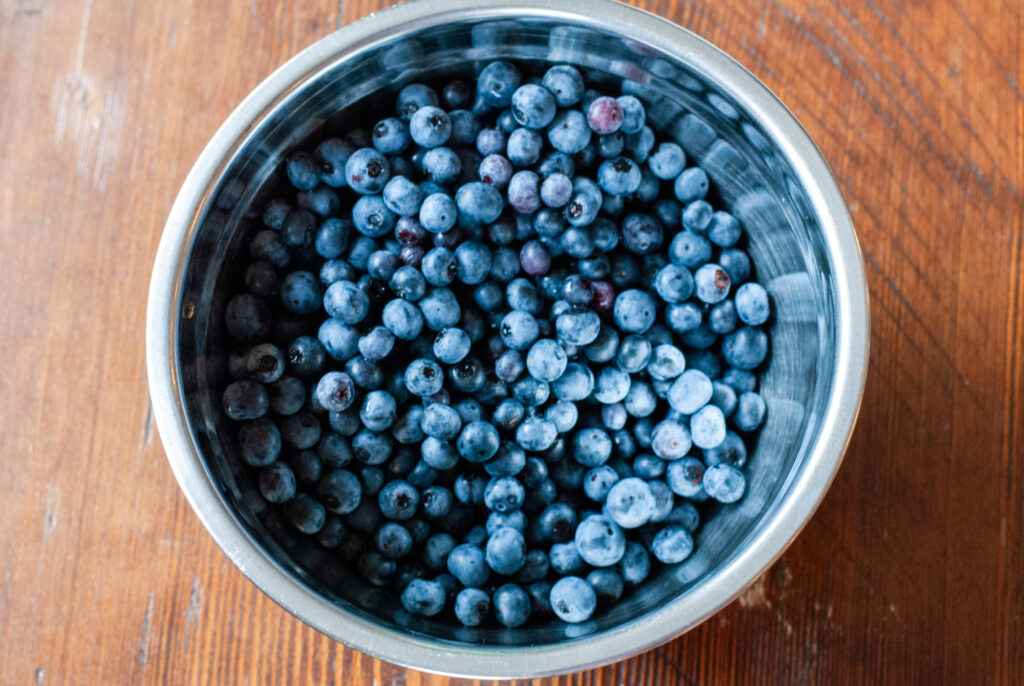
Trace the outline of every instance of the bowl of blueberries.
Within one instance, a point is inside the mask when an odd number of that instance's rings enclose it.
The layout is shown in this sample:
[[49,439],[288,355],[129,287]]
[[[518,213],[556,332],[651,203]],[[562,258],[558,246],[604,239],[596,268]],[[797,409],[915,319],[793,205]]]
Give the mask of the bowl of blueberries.
[[328,36],[287,62],[252,93],[217,131],[184,183],[163,231],[149,297],[146,353],[155,418],[175,476],[198,517],[237,567],[281,606],[330,637],[377,657],[423,670],[475,677],[529,677],[566,672],[626,657],[675,637],[722,609],[777,558],[815,511],[839,466],[857,415],[867,366],[869,327],[864,267],[847,209],[825,161],[797,121],[756,78],[719,50],[675,24],[610,0],[493,0],[417,0],[367,17]]

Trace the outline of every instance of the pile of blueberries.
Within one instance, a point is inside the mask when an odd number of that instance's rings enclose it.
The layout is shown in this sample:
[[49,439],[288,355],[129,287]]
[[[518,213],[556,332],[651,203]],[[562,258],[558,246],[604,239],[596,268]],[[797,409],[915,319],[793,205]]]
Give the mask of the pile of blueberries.
[[239,291],[227,304],[224,324],[239,346],[231,353],[222,409],[237,425],[237,447],[263,495],[297,531],[312,537],[372,585],[392,588],[409,614],[434,617],[447,608],[461,624],[519,626],[552,614],[567,622],[583,622],[645,580],[655,565],[680,563],[692,553],[700,501],[736,502],[747,489],[742,468],[766,413],[755,373],[768,355],[769,294],[755,281],[737,218],[709,204],[709,179],[676,142],[657,137],[635,96],[609,97],[587,88],[579,70],[555,65],[536,78],[525,78],[515,65],[498,60],[480,70],[475,86],[456,79],[437,91],[420,83],[400,89],[395,115],[289,155],[283,169],[294,191],[265,205]]

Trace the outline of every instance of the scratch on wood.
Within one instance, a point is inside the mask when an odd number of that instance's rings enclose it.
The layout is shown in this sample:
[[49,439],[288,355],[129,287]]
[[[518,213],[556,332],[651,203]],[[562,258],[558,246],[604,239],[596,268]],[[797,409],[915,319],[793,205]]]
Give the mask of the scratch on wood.
[[43,539],[43,546],[45,547],[49,536],[55,529],[57,525],[57,504],[56,502],[59,497],[59,490],[55,485],[51,484],[47,491],[47,495],[44,518]]
[[176,21],[172,23],[169,31],[168,40],[168,46],[171,48],[175,48],[177,43],[177,39],[178,25]]
[[148,663],[148,641],[151,628],[152,615],[154,604],[154,592],[151,590],[148,595],[148,600],[147,609],[144,618],[138,657],[138,663],[140,667],[145,668]]
[[144,427],[144,436],[143,445],[146,446],[150,444],[152,439],[153,415],[152,401],[148,404]]
[[79,38],[75,67],[75,75],[81,75],[84,56],[84,52],[86,43],[88,26],[91,18],[92,0],[87,0],[84,12]]
[[45,667],[38,667],[35,671],[35,683],[39,686],[44,683],[45,675]]
[[193,575],[192,584],[188,608],[185,611],[186,623],[184,642],[185,649],[189,647],[189,638],[191,630],[198,624],[201,614],[203,589],[197,576]]

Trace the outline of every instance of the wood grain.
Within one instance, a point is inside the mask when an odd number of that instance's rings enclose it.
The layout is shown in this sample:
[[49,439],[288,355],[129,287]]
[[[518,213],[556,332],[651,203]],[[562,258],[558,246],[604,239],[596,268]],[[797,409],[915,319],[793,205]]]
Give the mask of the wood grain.
[[[873,319],[870,377],[861,416],[845,465],[818,514],[783,559],[737,602],[699,628],[659,649],[602,670],[536,682],[561,685],[810,683],[981,684],[1024,682],[1024,523],[1024,416],[1024,278],[1020,267],[1024,226],[1024,59],[1020,0],[650,0],[635,3],[687,26],[734,55],[770,86],[804,123],[834,168],[852,210],[867,260]],[[278,684],[321,683],[429,686],[470,683],[405,670],[344,649],[301,624],[254,589],[217,549],[183,499],[156,439],[148,403],[143,352],[145,296],[160,229],[178,187],[199,150],[230,110],[275,67],[306,44],[390,2],[372,0],[115,2],[111,0],[0,0],[0,570],[0,682],[7,684]]]

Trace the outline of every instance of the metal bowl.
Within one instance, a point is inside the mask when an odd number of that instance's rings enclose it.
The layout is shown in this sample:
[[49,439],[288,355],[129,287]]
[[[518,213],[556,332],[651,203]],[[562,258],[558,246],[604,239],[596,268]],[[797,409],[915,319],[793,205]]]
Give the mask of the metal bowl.
[[[218,130],[188,175],[167,221],[157,255],[148,303],[147,348],[149,378],[156,419],[169,460],[183,491],[206,528],[238,568],[274,600],[310,626],[358,650],[400,664],[436,672],[479,677],[531,677],[575,670],[620,659],[661,643],[697,625],[731,601],[784,551],[817,507],[840,464],[861,400],[868,354],[869,326],[865,275],[851,220],[829,168],[799,123],[763,84],[732,59],[694,34],[651,14],[604,0],[420,0],[377,13],[328,36],[294,57],[253,91]],[[499,57],[540,68],[547,63],[574,63],[591,79],[628,90],[646,100],[650,121],[669,132],[708,171],[723,200],[745,226],[749,251],[777,312],[771,328],[772,356],[760,384],[768,407],[767,424],[747,466],[749,491],[742,501],[711,516],[698,533],[695,553],[680,566],[663,570],[618,606],[579,626],[553,622],[525,629],[465,629],[450,621],[412,618],[389,596],[349,575],[342,560],[289,533],[260,497],[240,461],[218,405],[228,343],[221,323],[225,291],[238,283],[239,248],[260,220],[251,209],[281,184],[278,166],[285,152],[313,135],[389,110],[396,88],[411,81],[464,73]]]

